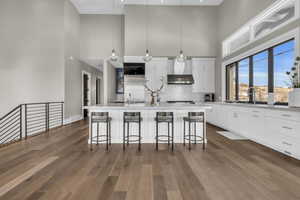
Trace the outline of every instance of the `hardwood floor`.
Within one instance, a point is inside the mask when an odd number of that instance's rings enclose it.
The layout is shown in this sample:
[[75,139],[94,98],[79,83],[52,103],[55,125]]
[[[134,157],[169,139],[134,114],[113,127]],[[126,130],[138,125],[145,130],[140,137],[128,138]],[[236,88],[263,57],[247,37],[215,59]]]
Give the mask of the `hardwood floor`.
[[131,145],[124,154],[121,145],[113,145],[110,152],[105,151],[104,146],[96,147],[92,153],[88,150],[87,139],[88,127],[86,122],[82,121],[49,132],[43,135],[0,149],[0,200],[44,200],[48,199],[63,200],[76,199],[92,200],[96,199],[111,200],[234,200],[300,200],[300,161],[288,157],[262,146],[249,141],[232,141],[216,134],[217,128],[212,126],[208,126],[208,137],[209,141],[206,152],[201,151],[203,146],[199,145],[190,152],[184,149],[182,145],[176,144],[174,153],[169,152],[163,145],[158,153],[152,144],[142,145],[142,153],[137,152],[137,146]]

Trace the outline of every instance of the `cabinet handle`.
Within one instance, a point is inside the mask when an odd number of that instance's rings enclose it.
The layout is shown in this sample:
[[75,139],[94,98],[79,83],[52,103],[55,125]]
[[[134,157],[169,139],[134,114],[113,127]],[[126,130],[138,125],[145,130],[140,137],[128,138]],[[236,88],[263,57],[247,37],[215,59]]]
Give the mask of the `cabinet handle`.
[[284,151],[285,154],[291,155],[292,153],[288,151]]
[[254,118],[259,118],[259,116],[257,115],[253,115]]
[[283,117],[291,117],[291,115],[286,114],[282,114]]
[[289,146],[292,146],[292,144],[286,142],[282,142],[282,144]]
[[258,111],[253,111],[253,113],[261,113]]
[[284,126],[281,128],[289,130],[293,130],[293,128],[288,127]]

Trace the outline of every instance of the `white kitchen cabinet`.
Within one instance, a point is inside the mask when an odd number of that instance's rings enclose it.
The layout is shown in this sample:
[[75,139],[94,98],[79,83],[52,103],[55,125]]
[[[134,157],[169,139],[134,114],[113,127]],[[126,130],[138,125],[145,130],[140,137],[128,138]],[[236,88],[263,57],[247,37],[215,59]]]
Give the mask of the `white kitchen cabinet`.
[[161,85],[161,80],[162,76],[166,84],[167,79],[168,69],[168,59],[166,58],[153,58],[150,62],[146,63],[145,72],[145,77],[147,81],[148,79],[147,85],[152,89],[158,89]]
[[239,133],[241,131],[241,127],[240,124],[241,118],[239,110],[234,107],[230,107],[230,109],[229,107],[227,112],[227,110],[223,110],[226,111],[223,113],[227,113],[227,124],[225,126],[227,129],[233,132]]
[[211,58],[193,58],[192,61],[192,71],[194,78],[195,82],[193,86],[193,92],[213,93],[215,93],[215,59]]
[[212,107],[212,111],[207,113],[207,121],[210,123],[235,133],[237,133],[256,142],[293,157],[300,159],[300,113],[296,112],[277,110],[272,110],[261,108],[254,108],[239,106],[215,104],[210,104]]

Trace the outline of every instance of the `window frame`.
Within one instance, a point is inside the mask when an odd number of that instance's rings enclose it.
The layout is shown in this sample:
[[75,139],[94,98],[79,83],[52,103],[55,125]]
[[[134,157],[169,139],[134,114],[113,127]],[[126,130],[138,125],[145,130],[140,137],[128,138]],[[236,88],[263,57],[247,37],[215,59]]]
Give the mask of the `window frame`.
[[[268,52],[268,93],[274,93],[275,90],[274,85],[274,48],[291,41],[296,41],[295,37],[289,39],[279,43],[270,47],[257,52],[256,53],[249,56],[246,56],[240,59],[225,66],[226,72],[226,102],[231,102],[233,101],[229,100],[229,96],[228,69],[234,65],[236,68],[236,74],[235,83],[236,87],[235,98],[235,102],[242,103],[247,103],[254,104],[253,98],[251,94],[248,101],[240,101],[239,98],[239,69],[239,65],[238,63],[246,59],[249,59],[249,88],[253,87],[254,85],[254,72],[253,63],[254,65],[253,58],[254,56],[266,51]],[[288,102],[274,102],[274,105],[288,105]],[[257,101],[254,103],[259,104],[267,104],[267,102],[263,101]]]
[[251,77],[250,70],[251,72],[250,67],[250,59],[253,59],[250,57],[246,57],[236,62],[236,76],[237,76],[236,80],[237,78],[236,83],[236,91],[237,97],[236,95],[236,100],[241,103],[248,103],[252,100],[250,98],[251,96],[249,97],[249,101],[242,101],[239,99],[240,95],[239,86],[240,81],[239,76],[240,75],[239,70],[240,65],[239,64],[240,62],[245,60],[248,59],[249,61],[249,63],[248,80],[249,78],[248,83],[250,89],[251,87],[250,82],[254,83],[252,82],[254,81],[250,81],[250,75]]

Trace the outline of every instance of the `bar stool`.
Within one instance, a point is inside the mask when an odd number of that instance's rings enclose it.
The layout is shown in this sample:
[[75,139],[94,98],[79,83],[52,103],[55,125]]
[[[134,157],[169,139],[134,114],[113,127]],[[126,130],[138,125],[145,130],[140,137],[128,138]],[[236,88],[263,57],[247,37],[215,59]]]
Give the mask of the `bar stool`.
[[[123,149],[125,152],[125,145],[127,142],[127,146],[132,142],[138,142],[138,149],[140,152],[141,148],[141,120],[142,122],[141,113],[139,112],[124,112],[123,119]],[[138,134],[130,134],[130,124],[138,124]],[[127,135],[126,132],[126,123],[127,125]]]
[[[91,150],[93,150],[93,143],[95,143],[98,145],[100,144],[98,143],[102,143],[106,142],[106,150],[108,150],[108,146],[111,146],[111,117],[109,117],[109,113],[107,112],[92,112],[91,115],[91,125],[92,125],[90,141],[91,145]],[[106,133],[100,134],[99,132],[100,127],[98,126],[101,124],[105,124],[106,126]],[[93,131],[93,124],[97,124],[97,131],[96,136],[94,136]]]
[[[156,123],[156,138],[155,136],[156,142],[156,149],[158,152],[158,145],[159,141],[164,142],[168,142],[168,146],[170,146],[170,139],[172,143],[172,144],[171,148],[173,152],[174,150],[174,119],[173,112],[157,112],[156,115],[155,119]],[[161,123],[166,123],[168,126],[168,130],[167,135],[165,134],[159,134],[159,124]],[[170,126],[171,124],[172,133],[170,137],[170,134]],[[165,139],[166,138],[168,139]]]
[[[206,132],[205,116],[204,112],[190,112],[189,111],[188,116],[183,118],[184,122],[184,139],[183,137],[184,147],[186,143],[187,140],[189,143],[189,150],[191,150],[191,143],[194,142],[194,144],[197,144],[197,142],[203,142],[203,150],[205,150],[206,146],[205,144]],[[203,132],[202,136],[197,135],[197,130],[196,128],[197,124],[202,124],[203,126]],[[194,124],[194,133],[192,136],[191,129],[191,124]],[[188,122],[188,127],[189,131],[187,135],[186,133],[186,122]]]

